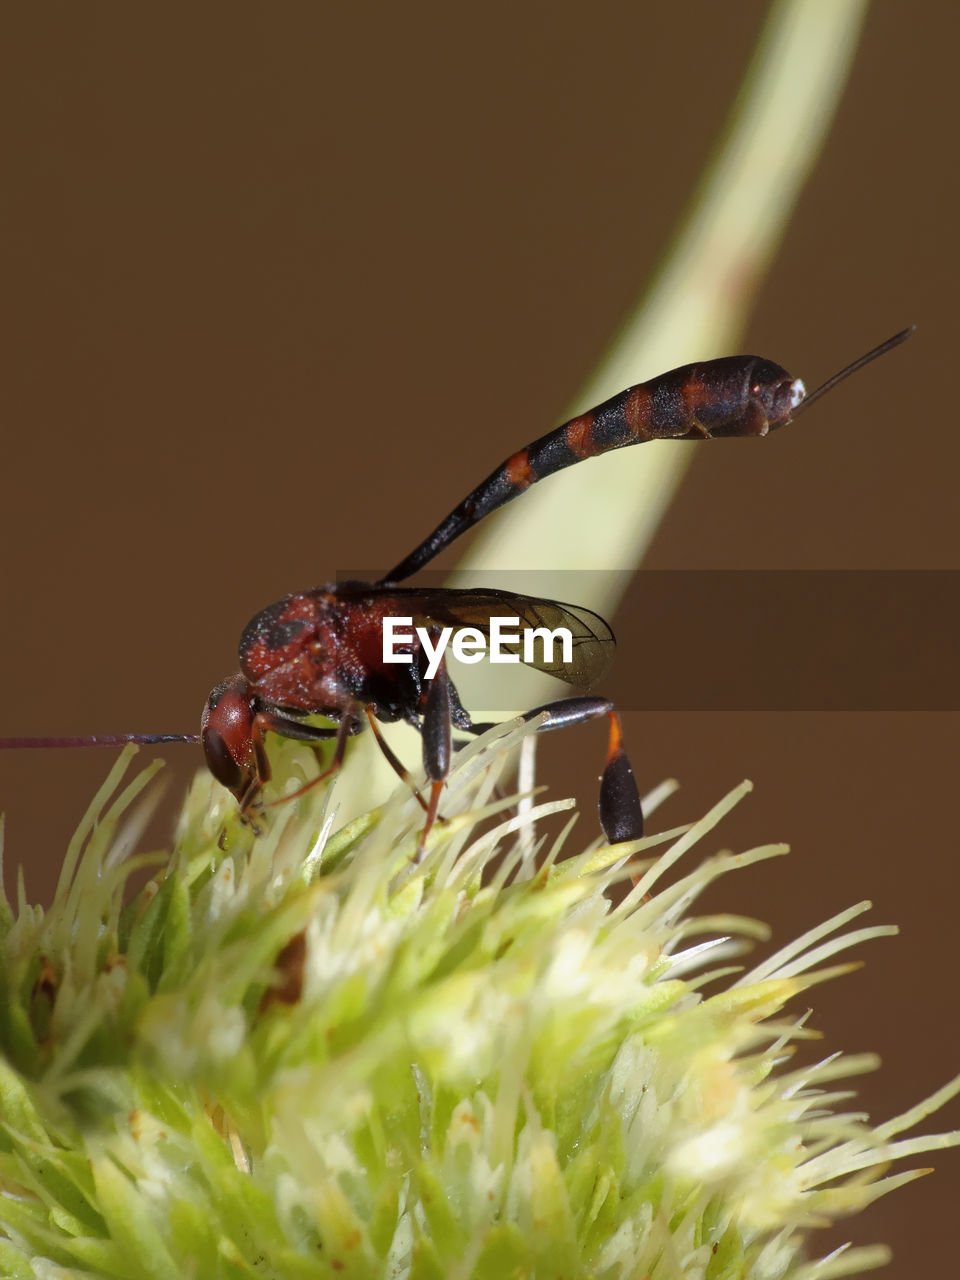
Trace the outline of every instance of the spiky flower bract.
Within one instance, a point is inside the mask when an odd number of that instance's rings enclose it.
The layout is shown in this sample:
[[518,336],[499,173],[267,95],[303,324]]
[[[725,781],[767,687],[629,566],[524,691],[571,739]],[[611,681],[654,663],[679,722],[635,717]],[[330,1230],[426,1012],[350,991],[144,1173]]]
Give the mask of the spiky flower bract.
[[[416,858],[420,811],[407,791],[331,835],[320,793],[272,810],[268,830],[254,837],[208,779],[196,780],[169,857],[129,858],[146,771],[109,804],[128,760],[118,763],[75,837],[50,912],[28,905],[21,877],[16,906],[3,905],[0,1094],[0,1268],[5,1276],[177,1280],[181,1277],[604,1277],[823,1277],[854,1273],[883,1260],[883,1249],[856,1250],[809,1262],[809,1229],[856,1210],[917,1172],[879,1176],[891,1158],[955,1141],[952,1136],[892,1141],[958,1086],[879,1129],[840,1109],[848,1095],[836,1083],[873,1063],[834,1054],[800,1067],[789,1062],[794,1045],[810,1036],[803,1014],[783,1012],[796,994],[835,972],[835,954],[888,928],[842,931],[867,903],[842,914],[744,973],[728,963],[765,929],[739,916],[691,916],[696,895],[716,877],[784,852],[782,845],[711,856],[683,875],[677,860],[706,847],[715,825],[748,788],[742,785],[697,823],[652,835],[633,847],[597,845],[566,857],[572,827],[535,844],[538,822],[568,805],[518,803],[496,790],[506,758],[528,728],[494,732],[460,753],[443,804],[448,819]],[[275,759],[279,778],[292,787],[309,758],[303,747],[283,743]],[[131,870],[153,862],[153,876],[124,906],[123,891]]]

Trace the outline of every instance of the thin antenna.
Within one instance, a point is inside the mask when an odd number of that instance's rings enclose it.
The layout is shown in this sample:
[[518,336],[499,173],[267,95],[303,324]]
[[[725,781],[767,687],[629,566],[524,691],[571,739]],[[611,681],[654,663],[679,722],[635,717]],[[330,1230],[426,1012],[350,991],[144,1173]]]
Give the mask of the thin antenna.
[[804,398],[792,415],[792,422],[800,413],[846,378],[877,358],[904,342],[916,329],[916,325],[911,325],[885,341],[838,372]]
[[20,737],[0,738],[0,749],[61,748],[72,748],[92,746],[116,746],[131,743],[146,745],[169,743],[182,743],[196,745],[200,743],[200,735],[164,734],[114,734],[77,737]]

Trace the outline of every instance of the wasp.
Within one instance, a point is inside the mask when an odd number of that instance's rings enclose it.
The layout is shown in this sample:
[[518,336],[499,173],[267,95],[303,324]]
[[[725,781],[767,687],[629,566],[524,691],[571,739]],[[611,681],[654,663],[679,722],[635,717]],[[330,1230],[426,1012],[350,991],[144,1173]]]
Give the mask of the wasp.
[[[0,739],[0,747],[58,747],[125,743],[200,742],[210,773],[236,797],[242,819],[254,822],[271,772],[265,737],[270,733],[316,745],[333,741],[332,758],[320,774],[284,801],[333,776],[342,763],[349,737],[369,727],[392,768],[411,785],[425,813],[420,848],[437,818],[441,792],[451,766],[454,731],[476,735],[492,726],[473,722],[448,674],[445,658],[430,663],[424,639],[470,628],[488,636],[492,619],[512,618],[518,627],[517,646],[528,630],[566,628],[571,638],[569,653],[531,657],[524,646],[524,660],[583,691],[600,682],[614,656],[614,635],[605,620],[575,605],[494,589],[423,589],[402,585],[483,518],[554,473],[610,451],[649,441],[761,437],[789,423],[843,379],[903,342],[913,330],[909,327],[862,356],[807,395],[803,382],[772,361],[757,356],[737,355],[684,365],[629,388],[526,445],[491,472],[415,548],[378,581],[330,583],[291,594],[257,613],[244,629],[239,646],[239,670],[216,686],[205,703],[199,735],[106,735],[80,738]],[[606,838],[612,843],[639,838],[643,829],[642,806],[615,708],[607,699],[580,694],[533,709],[524,718],[538,718],[538,731],[552,730],[604,716],[609,720],[608,749],[600,786],[599,815]],[[377,726],[398,720],[413,725],[421,734],[429,798],[424,799]],[[383,639],[387,619],[411,620],[415,629],[400,651],[403,661],[386,661]],[[324,717],[332,725],[312,725],[311,717]]]

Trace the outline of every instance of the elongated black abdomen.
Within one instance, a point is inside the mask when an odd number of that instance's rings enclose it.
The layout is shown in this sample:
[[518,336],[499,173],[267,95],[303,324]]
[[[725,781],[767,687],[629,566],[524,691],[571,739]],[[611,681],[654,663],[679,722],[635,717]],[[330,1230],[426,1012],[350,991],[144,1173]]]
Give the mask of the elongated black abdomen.
[[511,456],[475,488],[411,554],[380,581],[395,584],[415,573],[456,538],[488,514],[526,490],[533,483],[581,461],[621,447],[654,439],[704,439],[728,436],[761,436],[772,428],[786,423],[804,395],[803,384],[772,362],[753,356],[734,356],[680,367],[622,391],[592,410],[551,431]]

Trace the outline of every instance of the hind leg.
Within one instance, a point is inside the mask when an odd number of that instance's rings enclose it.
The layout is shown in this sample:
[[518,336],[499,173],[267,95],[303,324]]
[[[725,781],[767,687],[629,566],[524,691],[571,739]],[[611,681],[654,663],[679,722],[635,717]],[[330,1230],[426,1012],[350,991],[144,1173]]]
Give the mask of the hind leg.
[[[537,707],[522,716],[526,721],[545,713],[546,718],[537,731],[544,732],[582,723],[606,715],[610,723],[606,761],[602,776],[598,806],[601,825],[608,842],[612,844],[639,839],[643,833],[643,814],[639,793],[630,763],[623,745],[620,721],[612,703],[603,698],[571,697]],[[495,726],[491,723],[472,725],[470,732],[481,733]]]

